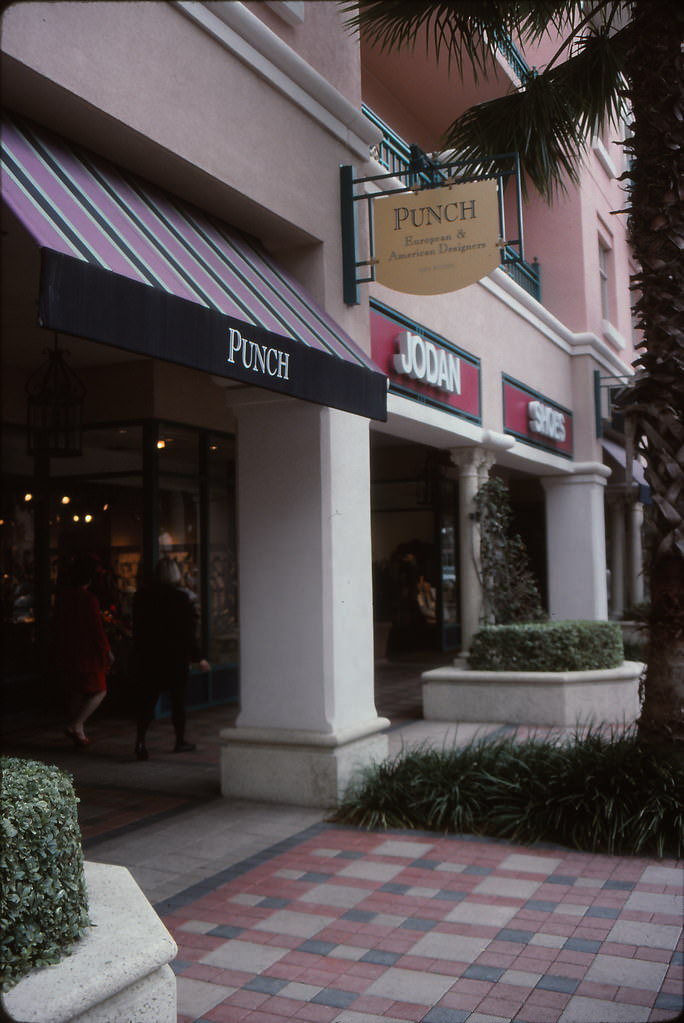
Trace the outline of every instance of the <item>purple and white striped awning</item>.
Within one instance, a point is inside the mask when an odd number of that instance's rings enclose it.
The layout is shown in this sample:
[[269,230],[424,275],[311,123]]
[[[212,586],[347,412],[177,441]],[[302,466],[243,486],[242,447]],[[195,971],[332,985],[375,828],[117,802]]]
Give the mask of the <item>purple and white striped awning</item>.
[[374,418],[386,419],[386,379],[363,349],[257,244],[215,218],[102,159],[26,121],[2,115],[2,196],[42,251],[41,324],[47,327],[174,361]]

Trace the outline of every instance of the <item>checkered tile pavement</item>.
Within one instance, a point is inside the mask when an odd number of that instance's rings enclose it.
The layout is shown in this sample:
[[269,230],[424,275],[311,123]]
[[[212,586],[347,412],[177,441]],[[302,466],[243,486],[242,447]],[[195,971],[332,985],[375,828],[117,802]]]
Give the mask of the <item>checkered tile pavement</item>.
[[550,846],[527,848],[501,842],[409,832],[364,832],[322,823],[155,906],[178,944],[177,973],[180,1023],[280,1023],[288,1018],[323,1023],[511,1023],[642,1023],[674,1019],[683,1007],[684,952],[681,923],[684,905],[682,864],[586,854]]

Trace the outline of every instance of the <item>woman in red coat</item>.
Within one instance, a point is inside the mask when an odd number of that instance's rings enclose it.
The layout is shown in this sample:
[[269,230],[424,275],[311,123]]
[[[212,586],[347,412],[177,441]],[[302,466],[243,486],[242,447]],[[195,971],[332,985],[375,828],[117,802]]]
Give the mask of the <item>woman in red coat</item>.
[[99,602],[90,589],[97,570],[97,560],[87,555],[76,560],[70,571],[68,584],[58,592],[55,613],[55,645],[56,663],[69,697],[70,719],[65,732],[77,747],[86,747],[89,743],[84,731],[85,723],[106,696],[106,672],[113,659],[103,624]]

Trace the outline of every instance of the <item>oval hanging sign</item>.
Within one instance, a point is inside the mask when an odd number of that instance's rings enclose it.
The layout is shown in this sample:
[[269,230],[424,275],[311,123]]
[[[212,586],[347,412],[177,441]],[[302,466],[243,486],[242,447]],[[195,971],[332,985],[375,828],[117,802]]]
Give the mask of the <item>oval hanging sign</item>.
[[373,217],[376,281],[396,291],[419,295],[441,294],[455,291],[479,280],[497,267],[500,262],[498,201],[496,180],[490,179],[381,197],[373,201]]

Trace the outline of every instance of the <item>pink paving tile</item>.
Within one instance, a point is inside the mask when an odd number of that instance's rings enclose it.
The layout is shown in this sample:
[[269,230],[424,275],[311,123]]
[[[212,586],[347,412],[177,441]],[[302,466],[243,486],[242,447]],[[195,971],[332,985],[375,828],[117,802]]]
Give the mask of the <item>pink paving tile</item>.
[[197,963],[183,970],[182,975],[185,978],[207,981],[214,981],[221,983],[218,978],[222,972],[221,968]]
[[268,968],[268,975],[275,978],[292,982],[298,980],[303,968],[300,966],[290,964],[281,959]]
[[388,1015],[402,1020],[413,1021],[416,1023],[421,1020],[431,1008],[429,1005],[420,1005],[413,1003],[397,1002],[391,1003],[388,1011]]
[[576,990],[575,995],[608,1001],[612,1001],[617,997],[618,987],[586,980],[581,982]]
[[460,978],[469,964],[445,960],[434,960],[425,972],[438,974]]
[[512,968],[518,971],[542,974],[549,972],[549,960],[538,958],[530,954],[531,955],[521,955],[515,961]]
[[302,971],[298,978],[298,982],[313,985],[319,987],[324,987],[329,986],[330,974],[321,969],[310,968]]
[[255,991],[240,989],[229,996],[225,1001],[228,1004],[250,1009],[255,1010],[261,1006],[269,997],[269,995]]
[[499,968],[507,969],[512,966],[516,958],[514,954],[501,953],[497,951],[491,951],[487,949],[477,957],[477,964],[484,966],[491,966]]
[[391,999],[382,998],[377,996],[362,995],[353,1002],[353,1011],[359,1013],[366,1013],[370,1015],[382,1015],[386,1013],[392,1003]]
[[339,976],[338,982],[335,986],[342,990],[355,992],[360,995],[367,990],[371,982],[368,978],[357,975],[347,972]]
[[257,1010],[249,1014],[249,1023],[283,1023],[283,1017],[282,1015],[262,1010]]
[[518,988],[518,995],[514,997],[508,998],[492,997],[483,999],[477,1008],[478,1013],[488,1014],[501,1017],[505,1020],[510,1019],[512,1015],[519,1011],[525,1002],[525,998],[520,996]]
[[361,978],[365,978],[370,981],[375,980],[385,972],[386,967],[382,965],[366,962],[354,962],[348,966],[347,974],[357,976]]
[[617,996],[615,1000],[620,1003],[646,1006],[652,1007],[656,999],[656,992],[628,987],[619,987]]
[[489,982],[463,978],[458,983],[457,990],[464,995],[478,996],[480,1000],[485,997],[491,992],[494,985]]
[[[339,1013],[339,1009],[314,1003],[307,1003],[302,1005],[298,1010],[297,1019],[309,1021],[309,1023],[331,1023]],[[253,1023],[250,1017],[249,1023]],[[282,1023],[282,1017],[278,1022]]]
[[625,958],[634,958],[637,950],[636,946],[623,944],[615,942],[604,942],[601,947],[601,954],[612,955]]
[[439,1003],[439,1007],[465,1011],[472,1011],[479,1005],[482,1000],[481,996],[477,994],[470,994],[461,990],[461,985],[459,984],[454,988],[445,994]]
[[634,958],[641,959],[645,959],[651,961],[666,963],[670,963],[671,955],[669,950],[638,946]]
[[251,1010],[235,1006],[231,1006],[224,1003],[205,1013],[203,1018],[214,1023],[242,1023],[246,1018]]
[[557,966],[562,963],[575,964],[587,970],[594,960],[595,956],[593,953],[583,952],[561,949],[555,961],[554,972]]
[[549,991],[540,989],[536,989],[529,994],[524,1007],[531,1006],[553,1008],[562,1010],[567,1004],[570,999],[571,995],[563,992]]
[[525,1023],[557,1023],[560,1017],[562,1010],[553,1008],[548,1006],[544,1007],[536,1006],[525,1003],[521,1010],[516,1015],[513,1019],[518,1019],[525,1020]]
[[232,987],[239,988],[246,984],[253,978],[253,974],[229,969],[221,969],[219,975],[215,978],[214,982],[227,987]]

